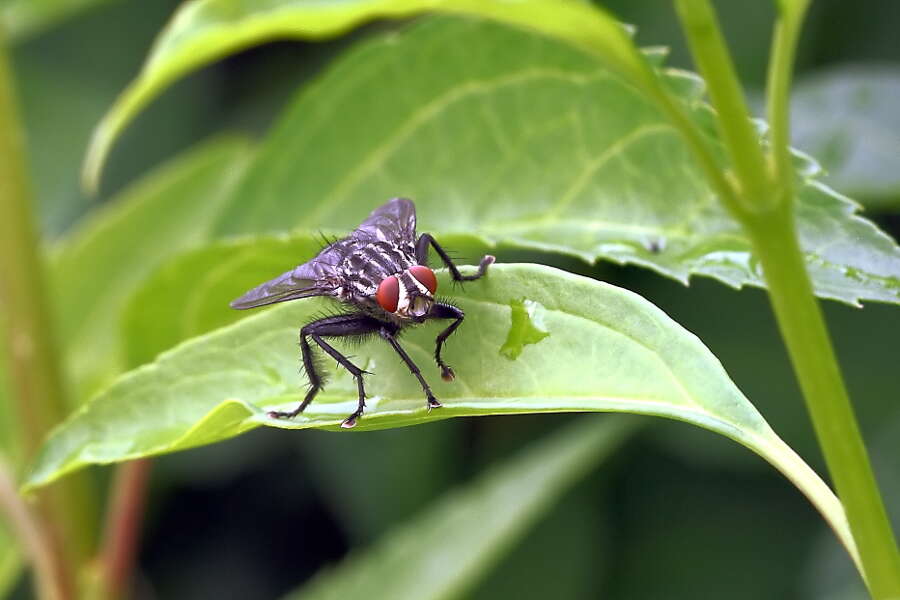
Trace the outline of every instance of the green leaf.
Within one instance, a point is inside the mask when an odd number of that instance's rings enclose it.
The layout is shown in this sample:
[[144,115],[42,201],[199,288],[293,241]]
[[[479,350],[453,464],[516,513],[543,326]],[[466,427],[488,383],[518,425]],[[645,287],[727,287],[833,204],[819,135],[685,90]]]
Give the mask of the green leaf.
[[112,145],[124,128],[144,106],[174,81],[205,64],[237,51],[272,40],[290,38],[318,40],[339,35],[366,21],[382,18],[405,18],[428,11],[483,17],[534,30],[563,40],[602,59],[638,81],[653,81],[650,72],[622,25],[600,10],[587,3],[552,0],[518,0],[514,8],[502,0],[325,0],[314,2],[306,0],[270,0],[266,2],[236,4],[228,0],[193,0],[182,7],[159,37],[139,76],[123,93],[97,128],[84,165],[84,179],[88,188],[96,188],[102,167]]
[[152,361],[158,354],[190,338],[234,322],[247,315],[227,308],[228,302],[259,283],[286,270],[286,262],[300,262],[316,254],[322,246],[322,241],[308,235],[294,237],[274,236],[262,239],[218,243],[180,255],[165,263],[149,277],[127,303],[122,319],[121,338],[128,367],[136,367]]
[[637,421],[617,419],[586,419],[564,428],[487,472],[471,483],[446,495],[430,508],[388,534],[364,552],[351,556],[333,569],[324,571],[308,585],[287,597],[293,600],[348,599],[437,599],[464,597],[466,593],[564,492],[611,453],[633,429]]
[[[714,277],[731,286],[763,286],[760,269],[744,231],[717,200],[676,130],[638,90],[599,66],[594,59],[562,43],[492,24],[437,19],[359,46],[344,56],[314,85],[301,92],[265,142],[217,228],[223,234],[283,231],[287,222],[302,229],[349,230],[381,200],[402,194],[416,199],[421,229],[479,235],[486,244],[501,242],[577,256],[589,261],[602,259],[645,266],[686,283],[691,274]],[[856,214],[857,205],[820,184],[816,164],[798,157],[798,227],[818,296],[855,304],[862,300],[900,302],[900,251],[895,242]],[[713,136],[697,78],[672,70],[664,78],[694,110],[691,117]]]
[[231,186],[239,175],[248,158],[248,144],[241,140],[223,139],[206,144],[175,160],[146,177],[96,212],[56,247],[51,267],[51,281],[56,301],[61,337],[66,343],[67,361],[77,398],[82,398],[123,370],[124,362],[118,338],[120,313],[131,295],[151,272],[168,257],[207,241],[212,221],[218,214]]
[[[655,415],[686,421],[729,437],[756,452],[791,479],[823,513],[853,554],[852,544],[838,501],[809,467],[781,441],[730,380],[721,365],[697,339],[640,296],[613,286],[539,265],[494,265],[485,279],[454,289],[443,272],[439,278],[440,293],[466,310],[467,319],[447,347],[445,358],[457,370],[457,382],[441,382],[436,366],[425,372],[444,408],[428,412],[418,384],[387,344],[367,343],[354,350],[357,365],[376,374],[367,378],[368,409],[357,430],[406,426],[450,417],[538,412],[611,411]],[[268,418],[267,410],[294,406],[299,401],[303,379],[298,373],[297,329],[327,306],[324,300],[315,299],[279,305],[234,324],[193,339],[160,356],[157,361],[129,373],[85,405],[51,435],[25,480],[28,488],[44,485],[87,464],[103,464],[184,449],[225,439],[262,425],[293,429],[316,428],[335,430],[356,405],[356,384],[343,369],[305,412],[292,421]],[[528,300],[532,320],[550,335],[524,347],[514,361],[501,352],[512,324],[512,305]],[[404,334],[403,346],[422,367],[431,364],[436,324]]]
[[863,198],[867,208],[886,208],[900,204],[900,172],[896,167],[896,157],[900,155],[900,116],[896,109],[896,98],[900,97],[900,67],[861,64],[836,67],[807,77],[799,82],[792,96],[793,138],[797,146],[817,157],[827,171],[824,181],[845,193]]

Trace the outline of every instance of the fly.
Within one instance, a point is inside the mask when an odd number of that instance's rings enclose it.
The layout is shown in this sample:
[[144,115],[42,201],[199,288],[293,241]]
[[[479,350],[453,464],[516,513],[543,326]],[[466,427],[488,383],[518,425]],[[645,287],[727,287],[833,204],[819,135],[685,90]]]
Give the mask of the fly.
[[492,255],[483,256],[475,275],[463,276],[444,250],[428,232],[416,237],[416,216],[414,202],[405,198],[394,198],[372,212],[368,218],[346,237],[325,246],[314,258],[275,278],[256,287],[230,303],[234,309],[248,309],[286,301],[317,296],[332,298],[344,304],[348,310],[341,314],[321,318],[304,325],[299,332],[302,359],[310,386],[302,402],[292,411],[269,411],[269,417],[292,419],[309,405],[323,386],[323,379],[312,353],[311,340],[354,376],[358,389],[358,408],[341,423],[343,428],[353,428],[365,409],[364,372],[325,340],[332,338],[357,338],[377,334],[393,348],[422,386],[429,410],[441,406],[415,363],[396,339],[403,328],[433,319],[453,320],[436,338],[434,356],[444,381],[452,381],[456,374],[444,361],[441,354],[444,343],[463,321],[465,312],[454,305],[434,299],[438,281],[427,263],[429,247],[433,247],[449,271],[454,282],[470,281],[482,277],[495,259]]

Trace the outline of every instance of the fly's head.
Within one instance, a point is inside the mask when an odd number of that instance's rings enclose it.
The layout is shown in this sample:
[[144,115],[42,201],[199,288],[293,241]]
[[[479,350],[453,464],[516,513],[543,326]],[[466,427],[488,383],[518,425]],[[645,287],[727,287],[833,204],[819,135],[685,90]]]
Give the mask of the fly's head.
[[390,276],[381,281],[377,289],[376,298],[378,305],[387,312],[401,319],[419,322],[424,320],[429,313],[434,302],[434,296],[437,286],[437,280],[432,270],[426,266],[420,265],[415,265],[397,274]]

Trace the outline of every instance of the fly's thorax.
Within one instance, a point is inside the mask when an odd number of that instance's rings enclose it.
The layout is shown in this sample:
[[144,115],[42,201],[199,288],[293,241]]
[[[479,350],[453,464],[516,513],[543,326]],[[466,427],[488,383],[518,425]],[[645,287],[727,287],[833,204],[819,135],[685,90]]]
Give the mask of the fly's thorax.
[[341,285],[344,290],[343,297],[350,301],[357,301],[375,296],[380,283],[387,278],[403,271],[416,264],[415,257],[410,253],[415,251],[409,244],[399,244],[383,241],[349,238],[347,242],[346,252],[338,269]]

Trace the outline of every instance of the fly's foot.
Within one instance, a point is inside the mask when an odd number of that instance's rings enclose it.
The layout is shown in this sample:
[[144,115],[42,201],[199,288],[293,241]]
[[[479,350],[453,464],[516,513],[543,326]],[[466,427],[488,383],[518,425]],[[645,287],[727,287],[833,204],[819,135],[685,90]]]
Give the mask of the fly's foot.
[[474,275],[464,276],[461,279],[464,281],[472,281],[481,278],[486,272],[489,266],[493,264],[496,260],[494,256],[490,255],[485,255],[481,260],[479,264],[478,271]]
[[348,429],[352,428],[356,426],[358,420],[362,413],[362,411],[356,411],[345,419],[341,424],[341,428]]
[[441,365],[441,378],[446,382],[452,382],[455,378],[455,374],[452,368],[446,365]]
[[267,411],[267,417],[275,419],[290,419],[294,418],[298,413],[299,415],[300,410],[296,410],[294,411]]
[[442,407],[442,405],[434,396],[429,396],[427,399],[427,408],[429,412],[433,409]]

